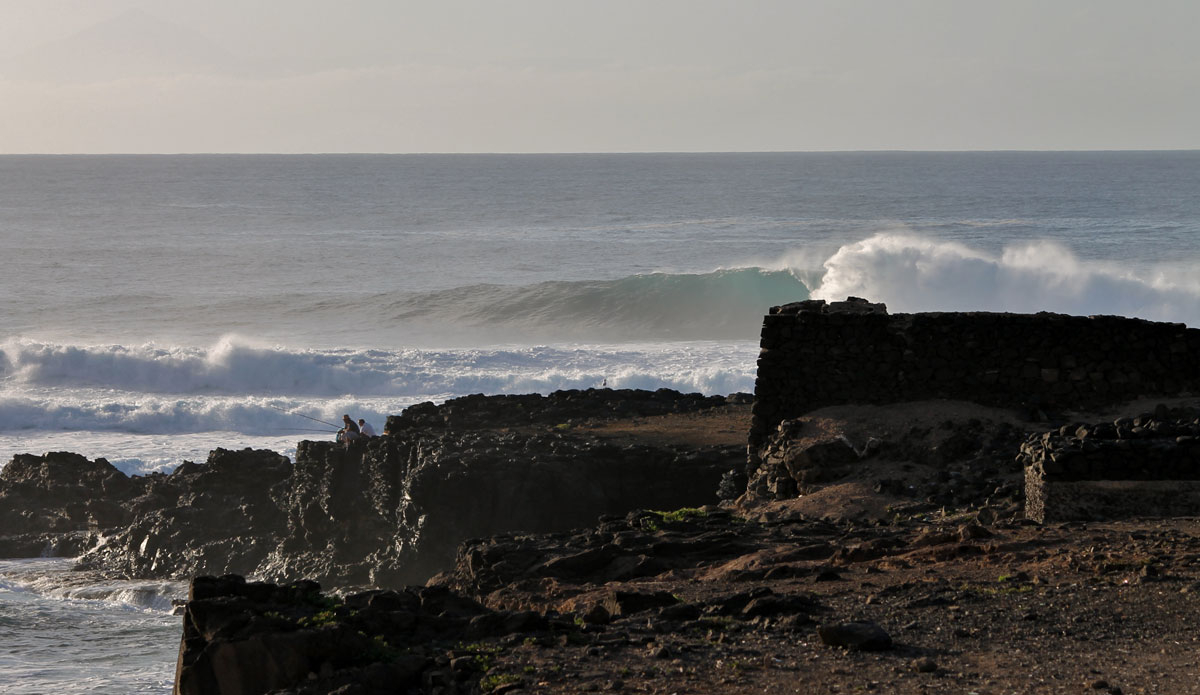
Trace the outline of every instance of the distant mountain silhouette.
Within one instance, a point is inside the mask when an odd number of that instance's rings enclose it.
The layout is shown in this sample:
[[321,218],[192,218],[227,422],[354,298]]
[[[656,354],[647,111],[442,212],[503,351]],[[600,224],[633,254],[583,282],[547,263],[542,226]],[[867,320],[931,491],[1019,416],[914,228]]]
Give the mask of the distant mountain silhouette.
[[238,72],[238,60],[212,40],[198,32],[163,19],[141,9],[134,9],[93,25],[64,39],[46,43],[11,57],[0,64],[0,74],[11,79],[80,83],[187,74],[225,74]]

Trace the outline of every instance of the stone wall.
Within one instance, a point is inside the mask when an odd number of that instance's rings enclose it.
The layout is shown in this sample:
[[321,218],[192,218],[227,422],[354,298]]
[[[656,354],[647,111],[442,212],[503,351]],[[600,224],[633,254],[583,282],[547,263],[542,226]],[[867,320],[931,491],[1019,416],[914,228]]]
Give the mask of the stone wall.
[[1110,423],[1068,425],[1054,431],[1032,436],[1022,445],[1018,459],[1025,469],[1026,517],[1040,522],[1152,516],[1194,516],[1200,508],[1200,411],[1160,407],[1156,413],[1120,419]]
[[1050,411],[1118,403],[1144,396],[1176,396],[1200,393],[1200,331],[1178,324],[1108,316],[1079,317],[1055,314],[963,313],[888,314],[885,306],[850,297],[846,302],[807,301],[772,308],[763,323],[752,426],[749,439],[750,470],[757,468],[761,447],[781,422],[823,406],[842,404],[880,404],[932,399],[958,399],[988,405]]

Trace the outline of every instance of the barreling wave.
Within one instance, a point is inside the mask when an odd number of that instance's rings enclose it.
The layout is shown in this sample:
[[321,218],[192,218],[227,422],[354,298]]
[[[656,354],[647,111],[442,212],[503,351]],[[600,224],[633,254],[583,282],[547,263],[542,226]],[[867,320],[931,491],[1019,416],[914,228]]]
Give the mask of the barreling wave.
[[514,339],[534,337],[539,340],[609,342],[728,339],[752,339],[756,336],[766,307],[807,298],[809,289],[789,270],[748,267],[693,274],[650,273],[611,280],[579,281],[552,281],[523,286],[477,285],[400,297],[380,311],[395,322],[431,322],[486,329],[489,334]]
[[1001,253],[988,253],[957,243],[940,241],[909,233],[882,233],[858,242],[844,245],[823,263],[824,273],[811,295],[817,298],[832,299],[857,296],[887,303],[892,311],[1002,311],[1027,313],[1045,311],[1078,315],[1119,315],[1200,326],[1200,284],[1191,268],[1186,272],[1170,272],[1168,265],[1146,270],[1082,260],[1064,246],[1045,240],[1007,247]]

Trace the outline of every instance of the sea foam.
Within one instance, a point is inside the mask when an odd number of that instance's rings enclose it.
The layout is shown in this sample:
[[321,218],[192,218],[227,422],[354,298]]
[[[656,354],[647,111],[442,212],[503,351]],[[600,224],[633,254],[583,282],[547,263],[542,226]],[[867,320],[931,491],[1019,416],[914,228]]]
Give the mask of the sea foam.
[[1046,240],[1010,245],[997,254],[974,249],[961,243],[941,241],[910,233],[880,233],[858,242],[844,245],[823,263],[824,273],[811,295],[830,300],[856,296],[887,303],[891,311],[1003,311],[1028,313],[1044,311],[1078,315],[1112,314],[1200,326],[1200,282],[1165,268],[1133,269],[1109,262],[1083,261],[1063,245]]

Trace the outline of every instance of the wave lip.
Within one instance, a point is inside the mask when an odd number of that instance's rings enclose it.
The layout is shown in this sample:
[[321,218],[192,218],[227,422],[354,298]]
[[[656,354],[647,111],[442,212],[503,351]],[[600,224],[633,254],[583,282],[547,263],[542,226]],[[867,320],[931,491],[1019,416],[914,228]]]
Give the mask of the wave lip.
[[824,275],[812,296],[829,300],[858,296],[887,303],[891,310],[909,312],[932,311],[990,311],[1032,313],[1044,311],[1076,315],[1112,314],[1200,326],[1200,284],[1163,273],[1140,277],[1135,271],[1103,263],[1082,261],[1066,247],[1050,241],[1037,241],[1005,248],[999,255],[982,252],[958,243],[939,241],[908,233],[881,233],[859,242],[845,245],[824,262]]

